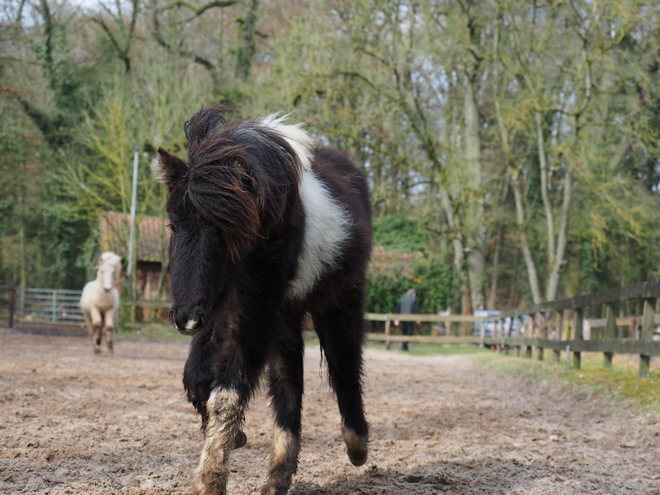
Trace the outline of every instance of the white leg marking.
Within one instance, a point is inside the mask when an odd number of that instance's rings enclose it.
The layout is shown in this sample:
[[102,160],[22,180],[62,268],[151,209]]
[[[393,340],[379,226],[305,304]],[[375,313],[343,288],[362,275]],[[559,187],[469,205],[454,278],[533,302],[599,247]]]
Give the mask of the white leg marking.
[[366,438],[358,435],[353,429],[342,425],[342,437],[347,447],[347,453],[352,464],[356,466],[361,466],[366,462],[368,449]]
[[282,490],[286,491],[291,485],[293,474],[296,472],[298,463],[298,456],[300,449],[300,441],[290,431],[276,428],[274,436],[270,460],[268,480],[266,485],[262,491],[262,494],[280,493]]
[[240,405],[240,399],[237,393],[231,390],[221,389],[214,389],[211,394],[207,403],[209,419],[205,434],[205,441],[198,465],[193,475],[193,494],[198,495],[225,495],[229,473],[229,469],[227,465],[228,455],[231,449],[236,432],[240,429],[242,418],[242,413]]
[[271,469],[280,464],[284,464],[290,466],[295,470],[297,458],[300,446],[299,440],[289,431],[276,428],[274,436],[273,444],[270,462]]

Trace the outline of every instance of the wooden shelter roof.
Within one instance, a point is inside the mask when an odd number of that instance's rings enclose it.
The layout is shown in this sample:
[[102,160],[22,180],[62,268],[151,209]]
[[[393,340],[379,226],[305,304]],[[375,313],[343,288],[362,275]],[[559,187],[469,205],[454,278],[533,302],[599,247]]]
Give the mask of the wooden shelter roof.
[[[162,262],[167,253],[170,233],[166,225],[167,219],[153,216],[138,216],[135,230],[136,240],[136,255],[138,261]],[[130,214],[110,211],[101,213],[99,222],[100,234],[100,245],[101,251],[112,251],[126,259],[128,254],[128,244],[130,224]]]

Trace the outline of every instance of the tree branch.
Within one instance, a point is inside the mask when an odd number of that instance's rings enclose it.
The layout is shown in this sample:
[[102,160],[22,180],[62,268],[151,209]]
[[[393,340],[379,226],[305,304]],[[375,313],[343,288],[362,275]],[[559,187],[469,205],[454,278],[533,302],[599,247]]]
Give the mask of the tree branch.
[[164,7],[157,9],[158,11],[162,11],[174,9],[180,7],[186,8],[190,10],[198,17],[208,10],[214,8],[223,8],[231,6],[237,4],[244,2],[241,0],[213,1],[201,6],[202,7],[197,7],[190,3],[182,0],[177,0]]

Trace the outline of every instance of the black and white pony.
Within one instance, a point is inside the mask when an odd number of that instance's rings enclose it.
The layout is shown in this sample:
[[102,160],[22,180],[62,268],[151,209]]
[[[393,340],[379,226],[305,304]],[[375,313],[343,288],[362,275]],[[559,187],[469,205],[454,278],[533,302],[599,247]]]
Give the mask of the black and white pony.
[[223,107],[202,108],[184,125],[189,146],[187,163],[159,148],[159,169],[169,192],[167,208],[171,230],[170,259],[173,304],[169,320],[183,334],[194,336],[183,377],[186,394],[201,416],[205,442],[192,482],[195,494],[225,494],[229,471],[227,463],[230,450],[244,445],[247,440],[242,430],[244,411],[262,375],[267,368],[268,389],[276,425],[267,481],[262,494],[286,495],[297,467],[300,447],[303,382],[303,318],[310,313],[325,358],[342,419],[341,431],[350,461],[358,467],[367,461],[368,427],[363,410],[362,388],[363,294],[371,243],[370,205],[366,180],[346,155],[335,150],[312,147],[312,140],[299,125],[290,125],[278,116],[235,122],[226,121]]

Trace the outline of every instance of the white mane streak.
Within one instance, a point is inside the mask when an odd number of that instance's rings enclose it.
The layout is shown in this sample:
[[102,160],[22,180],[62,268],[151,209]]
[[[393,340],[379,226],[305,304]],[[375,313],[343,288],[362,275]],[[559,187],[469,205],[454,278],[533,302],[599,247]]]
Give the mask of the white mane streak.
[[302,171],[310,171],[312,154],[313,140],[300,124],[286,124],[286,115],[272,114],[259,119],[263,126],[268,127],[281,135],[288,143],[295,152],[302,167]]

